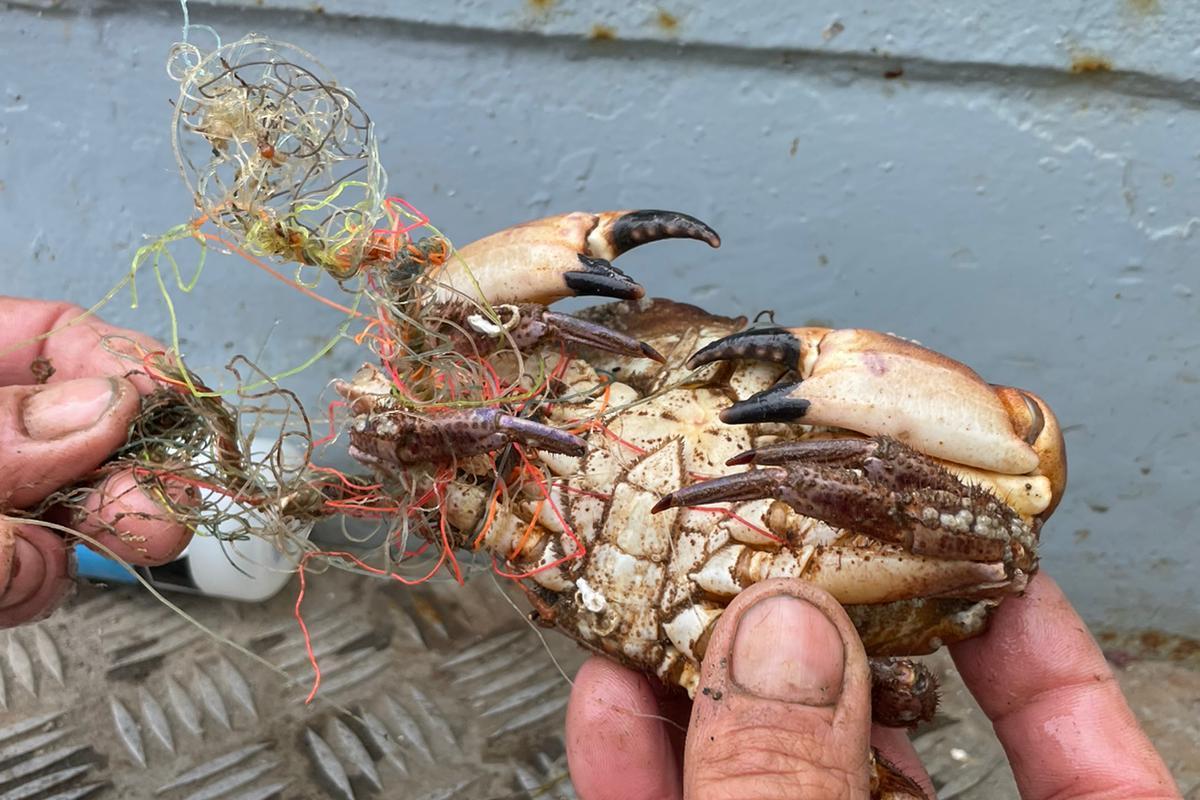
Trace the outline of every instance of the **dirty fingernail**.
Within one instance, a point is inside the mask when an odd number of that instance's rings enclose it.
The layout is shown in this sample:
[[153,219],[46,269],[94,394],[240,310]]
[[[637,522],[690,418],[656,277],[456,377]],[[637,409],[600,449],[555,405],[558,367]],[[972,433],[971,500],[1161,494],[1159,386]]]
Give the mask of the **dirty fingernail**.
[[113,405],[118,395],[116,382],[110,379],[98,378],[84,378],[52,385],[33,394],[25,400],[22,411],[23,420],[26,432],[32,439],[44,441],[58,439],[94,426]]
[[730,678],[745,691],[763,698],[816,706],[834,705],[840,697],[844,673],[844,646],[837,627],[815,605],[788,595],[776,595],[765,598],[743,613],[734,638],[730,671]]
[[44,561],[40,552],[35,546],[17,535],[14,545],[10,579],[5,591],[0,597],[0,611],[26,601],[39,589],[43,580],[45,571]]

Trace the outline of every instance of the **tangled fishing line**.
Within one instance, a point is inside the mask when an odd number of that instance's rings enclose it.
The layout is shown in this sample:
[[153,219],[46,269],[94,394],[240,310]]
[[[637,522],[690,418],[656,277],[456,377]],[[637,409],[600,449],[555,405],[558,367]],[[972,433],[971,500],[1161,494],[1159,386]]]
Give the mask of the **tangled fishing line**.
[[[388,196],[373,123],[351,91],[336,84],[306,51],[255,34],[206,52],[186,41],[172,48],[167,71],[180,85],[172,116],[172,146],[181,175],[193,196],[198,215],[138,249],[126,277],[89,314],[127,285],[136,306],[139,272],[150,270],[171,320],[170,348],[150,353],[129,342],[107,342],[110,351],[129,361],[129,370],[155,381],[124,447],[85,481],[56,493],[30,515],[52,506],[83,512],[107,477],[132,473],[136,488],[154,497],[193,533],[230,541],[259,536],[292,556],[303,593],[307,568],[331,566],[411,584],[428,580],[445,569],[458,582],[464,577],[457,553],[479,547],[499,507],[519,498],[538,503],[522,544],[546,505],[557,515],[546,473],[515,446],[463,462],[418,464],[390,470],[385,477],[355,475],[317,464],[316,450],[338,439],[357,410],[352,396],[331,402],[320,433],[295,395],[278,381],[307,368],[340,342],[348,340],[372,357],[389,402],[398,415],[419,419],[427,412],[501,406],[531,417],[548,401],[568,362],[564,355],[527,362],[511,337],[517,311],[437,281],[438,270],[460,256],[424,215],[402,198]],[[342,316],[337,333],[302,364],[271,375],[241,356],[228,366],[234,388],[216,392],[187,368],[181,355],[173,289],[187,293],[198,283],[208,249],[235,254]],[[386,545],[369,554],[324,551],[306,536],[313,521],[331,517],[369,520],[387,532]],[[487,513],[474,531],[457,531],[446,520],[447,499],[466,485],[488,493]],[[200,260],[192,276],[185,276],[176,253],[187,242],[200,244]],[[340,299],[318,291],[324,277],[332,278]],[[119,514],[106,533],[118,537]],[[480,352],[480,330],[492,338]],[[297,599],[297,619],[307,635]]]
[[250,36],[205,54],[192,44],[176,44],[168,63],[168,73],[181,85],[172,123],[172,145],[179,168],[202,215],[252,253],[323,269],[340,280],[354,276],[367,260],[376,262],[385,255],[371,233],[383,210],[387,176],[380,165],[372,122],[351,92],[319,78],[320,68],[304,50],[259,36]]

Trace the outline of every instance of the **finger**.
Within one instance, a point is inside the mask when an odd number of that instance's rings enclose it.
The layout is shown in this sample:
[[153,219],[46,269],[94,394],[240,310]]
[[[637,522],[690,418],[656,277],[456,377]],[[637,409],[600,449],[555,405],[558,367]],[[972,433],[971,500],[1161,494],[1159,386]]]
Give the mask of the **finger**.
[[59,302],[0,297],[0,386],[35,383],[31,367],[36,358],[45,358],[55,371],[49,381],[55,382],[85,377],[128,376],[141,393],[149,393],[156,384],[144,374],[130,374],[141,369],[141,357],[137,352],[139,347],[145,353],[165,350],[162,344],[143,334],[109,325],[95,316],[87,316],[81,307]]
[[1171,776],[1131,712],[1098,646],[1057,585],[1042,572],[1031,581],[1025,595],[1008,599],[995,612],[986,635],[951,646],[951,652],[964,681],[990,719],[1008,755],[1023,798],[1030,800],[1106,797],[1139,798],[1178,796]]
[[[189,486],[167,483],[147,489],[141,487],[132,472],[124,471],[107,477],[83,502],[83,507],[73,526],[86,537],[84,541],[103,555],[116,557],[131,565],[152,566],[175,560],[190,541],[191,531],[168,509],[194,505],[197,499],[195,490]],[[103,546],[96,549],[88,538]]]
[[11,627],[40,619],[52,612],[70,593],[73,587],[73,559],[70,547],[63,539],[47,529],[31,524],[19,525],[0,521],[0,628]]
[[576,677],[567,712],[567,754],[572,781],[581,800],[669,800],[682,797],[678,764],[665,723],[659,716],[658,704],[647,678],[600,657],[593,657],[583,665]]
[[917,782],[929,798],[937,797],[933,783],[912,744],[906,731],[902,729],[873,725],[871,732],[871,743],[882,755],[885,759],[903,774]]
[[77,480],[96,468],[126,441],[130,423],[141,407],[138,394],[131,382],[118,378],[82,378],[46,386],[14,386],[0,388],[0,506],[24,508],[39,502],[57,488]]
[[855,629],[841,607],[828,594],[804,582],[772,580],[743,591],[728,607],[713,631],[702,665],[701,691],[696,695],[685,757],[685,796],[699,800],[736,797],[742,800],[782,797],[865,798],[869,779],[870,680],[866,656]]

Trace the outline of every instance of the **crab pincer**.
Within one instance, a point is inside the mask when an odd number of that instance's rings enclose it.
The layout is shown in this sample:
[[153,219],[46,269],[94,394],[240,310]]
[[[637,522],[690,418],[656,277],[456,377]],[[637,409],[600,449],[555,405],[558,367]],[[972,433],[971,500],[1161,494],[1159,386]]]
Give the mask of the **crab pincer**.
[[508,228],[466,245],[429,276],[437,287],[439,301],[450,304],[461,298],[492,304],[535,303],[546,305],[570,296],[596,296],[620,299],[641,299],[645,289],[610,262],[640,244],[671,238],[688,238],[704,241],[714,248],[720,246],[720,238],[710,226],[685,213],[657,210],[628,210],[596,213],[578,212],[546,218]]
[[565,431],[490,407],[472,409],[448,410],[419,414],[399,410],[357,417],[350,429],[350,455],[361,461],[372,464],[402,466],[425,463],[442,463],[497,450],[509,444],[521,444],[542,450],[574,456],[583,456],[588,448],[585,441]]
[[[730,424],[791,422],[839,428],[864,434],[894,437],[923,453],[967,466],[1012,475],[1023,475],[1037,469],[1047,455],[1061,450],[1061,434],[1050,410],[1037,396],[1014,388],[990,385],[963,364],[905,339],[868,330],[809,328],[769,328],[739,332],[711,343],[691,356],[687,364],[692,370],[714,362],[735,359],[767,361],[783,365],[790,371],[775,385],[723,410],[721,420]],[[1052,469],[1062,472],[1061,483],[1065,485],[1065,464],[1055,464]]]

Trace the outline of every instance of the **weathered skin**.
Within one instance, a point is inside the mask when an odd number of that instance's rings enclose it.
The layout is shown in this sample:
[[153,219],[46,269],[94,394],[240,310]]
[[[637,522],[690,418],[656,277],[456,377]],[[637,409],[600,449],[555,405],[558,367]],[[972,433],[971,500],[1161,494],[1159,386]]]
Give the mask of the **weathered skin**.
[[[989,613],[1006,595],[1021,592],[1037,566],[1037,535],[1061,497],[1067,476],[1062,438],[1055,416],[1038,397],[1014,389],[990,386],[965,366],[913,343],[870,331],[801,328],[739,333],[746,323],[666,300],[630,300],[589,310],[579,317],[646,344],[660,360],[633,357],[631,347],[576,347],[544,423],[555,435],[522,429],[504,439],[544,448],[528,456],[548,468],[550,503],[532,488],[493,505],[498,482],[467,457],[447,498],[447,516],[463,545],[476,540],[520,575],[537,617],[588,647],[695,693],[709,632],[731,598],[754,582],[779,576],[807,580],[830,592],[848,610],[871,656],[915,656],[984,631]],[[380,433],[389,416],[388,382],[369,367],[342,389],[360,414],[354,448],[382,470],[410,465],[418,455],[409,443]],[[876,716],[891,725],[910,725],[932,714],[934,686],[916,665],[876,663]],[[539,271],[527,298],[503,272],[485,276],[507,302],[546,301],[568,293]],[[877,782],[899,797],[920,795],[880,765]],[[520,259],[510,245],[530,231],[488,237],[504,244],[504,258]],[[561,349],[535,345],[533,352],[554,364]],[[487,448],[499,447],[500,426],[490,417]],[[501,357],[493,365],[503,373],[513,365]],[[554,225],[526,226],[543,233]]]

